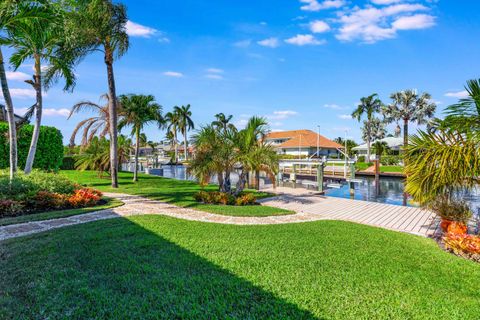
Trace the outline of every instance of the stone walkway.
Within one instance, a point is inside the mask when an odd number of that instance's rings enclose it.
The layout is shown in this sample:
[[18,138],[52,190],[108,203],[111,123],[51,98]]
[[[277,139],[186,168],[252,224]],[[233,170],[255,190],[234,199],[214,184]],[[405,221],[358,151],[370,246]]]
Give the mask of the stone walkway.
[[123,206],[75,216],[50,220],[38,221],[0,227],[0,240],[18,237],[77,224],[100,220],[146,214],[158,214],[187,220],[214,223],[242,225],[256,225],[294,223],[322,220],[346,220],[424,236],[431,236],[435,231],[437,225],[431,213],[415,208],[410,208],[360,201],[319,196],[310,193],[302,194],[282,194],[282,190],[275,190],[281,193],[275,198],[263,200],[263,204],[292,210],[297,214],[280,216],[262,217],[234,217],[214,214],[175,206],[164,202],[152,200],[143,197],[124,194],[107,193],[106,196],[118,199],[124,202]]

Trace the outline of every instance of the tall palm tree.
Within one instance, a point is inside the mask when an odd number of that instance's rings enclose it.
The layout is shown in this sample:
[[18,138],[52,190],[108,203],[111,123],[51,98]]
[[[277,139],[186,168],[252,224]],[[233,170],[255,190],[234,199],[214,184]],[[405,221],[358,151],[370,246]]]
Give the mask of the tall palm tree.
[[363,116],[365,115],[366,119],[364,122],[364,138],[367,144],[367,161],[370,161],[371,153],[371,144],[373,132],[371,131],[377,123],[373,124],[375,117],[376,113],[380,112],[383,104],[376,93],[366,97],[362,97],[359,104],[352,114],[352,118],[356,119],[360,122]]
[[181,131],[184,138],[184,151],[185,161],[188,161],[188,139],[187,135],[188,131],[194,129],[194,124],[191,118],[192,114],[191,110],[190,109],[191,106],[188,104],[187,106],[175,107],[175,111],[173,112],[177,112],[179,116],[179,124],[178,126],[180,131]]
[[173,137],[173,142],[175,151],[174,160],[175,163],[178,163],[178,138],[177,138],[180,122],[180,115],[174,108],[174,112],[169,112],[165,114],[165,123],[167,127],[167,131],[170,132]]
[[[364,121],[363,126],[361,130],[362,134],[362,138],[364,141],[368,141],[370,143],[374,141],[379,140],[384,138],[386,133],[385,126],[384,122],[383,122],[379,119],[374,117],[370,121],[366,120]],[[371,156],[370,152],[371,148],[370,146],[367,162],[371,161]]]
[[386,121],[390,123],[394,122],[403,121],[403,132],[404,148],[408,147],[409,127],[409,123],[411,122],[419,124],[426,124],[430,118],[432,118],[436,109],[436,104],[431,101],[431,95],[427,93],[418,94],[416,90],[403,90],[405,91],[396,92],[391,95],[392,102],[389,106],[384,106],[382,112],[384,114]]
[[375,141],[372,146],[376,155],[377,155],[377,159],[381,164],[381,159],[382,155],[383,155],[390,150],[389,146],[388,145],[385,141]]
[[76,48],[76,54],[82,56],[95,51],[102,51],[107,71],[109,103],[110,141],[110,156],[111,184],[113,188],[118,188],[118,173],[117,136],[118,132],[117,125],[118,109],[113,64],[115,60],[121,57],[127,52],[129,45],[129,39],[126,29],[126,24],[128,20],[125,6],[108,0],[93,0],[89,1],[78,1],[74,3],[78,6],[69,11],[69,18],[66,25],[69,34],[68,38],[72,48]]
[[17,23],[21,23],[33,19],[47,18],[36,5],[34,1],[3,0],[0,4],[0,82],[6,107],[6,118],[9,125],[9,167],[10,179],[13,179],[18,167],[17,136],[13,103],[10,93],[5,68],[5,63],[2,50],[2,45],[8,44],[10,41],[8,32],[4,32],[13,29]]
[[118,125],[120,130],[127,126],[132,126],[131,136],[135,136],[136,141],[135,150],[135,163],[133,180],[134,182],[138,181],[138,161],[141,139],[141,134],[144,127],[151,123],[156,123],[160,129],[163,124],[163,119],[161,114],[162,110],[161,106],[155,102],[154,96],[150,95],[124,95],[120,96],[120,101],[123,110],[122,115]]
[[[10,58],[10,61],[16,71],[27,59],[32,59],[34,63],[34,73],[33,80],[25,81],[32,85],[36,93],[35,116],[34,128],[30,146],[24,170],[26,174],[30,173],[33,166],[40,129],[42,117],[43,101],[43,90],[48,88],[52,83],[60,77],[65,79],[65,90],[71,89],[75,84],[75,76],[73,70],[75,59],[72,55],[68,54],[65,45],[65,35],[63,31],[63,14],[59,7],[52,5],[48,2],[43,2],[37,6],[50,18],[48,19],[35,19],[23,20],[16,23],[14,27],[7,29],[9,39],[8,43],[14,50]],[[42,70],[45,65],[47,71]]]
[[[105,94],[100,97],[100,100],[108,102],[104,105],[100,105],[90,101],[82,101],[74,105],[71,110],[68,119],[70,119],[74,114],[86,111],[92,111],[96,113],[96,115],[85,119],[79,122],[74,129],[70,139],[70,147],[75,146],[76,137],[79,131],[83,129],[82,133],[81,148],[85,148],[92,140],[97,135],[101,138],[106,136],[110,131],[109,102],[108,103],[109,98],[108,94]],[[121,114],[121,105],[119,111]]]

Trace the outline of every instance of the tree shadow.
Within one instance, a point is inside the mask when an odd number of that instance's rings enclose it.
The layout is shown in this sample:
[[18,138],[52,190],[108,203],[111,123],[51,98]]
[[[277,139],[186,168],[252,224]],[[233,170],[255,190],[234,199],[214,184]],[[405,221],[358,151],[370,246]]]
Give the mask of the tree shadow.
[[5,297],[0,299],[0,317],[25,318],[60,318],[67,318],[181,319],[316,319],[311,313],[271,293],[150,231],[126,219],[119,218],[59,230],[7,242],[3,247],[0,276],[4,277],[0,286],[0,292]]

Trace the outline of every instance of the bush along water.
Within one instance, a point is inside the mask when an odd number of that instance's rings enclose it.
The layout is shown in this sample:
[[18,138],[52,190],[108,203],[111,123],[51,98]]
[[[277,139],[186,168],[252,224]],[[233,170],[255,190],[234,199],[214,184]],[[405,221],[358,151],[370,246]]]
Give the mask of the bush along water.
[[94,206],[101,202],[102,195],[99,191],[92,189],[83,187],[75,184],[65,177],[57,174],[34,171],[28,175],[19,174],[11,181],[7,173],[0,171],[0,217],[8,217],[29,214],[46,211]]

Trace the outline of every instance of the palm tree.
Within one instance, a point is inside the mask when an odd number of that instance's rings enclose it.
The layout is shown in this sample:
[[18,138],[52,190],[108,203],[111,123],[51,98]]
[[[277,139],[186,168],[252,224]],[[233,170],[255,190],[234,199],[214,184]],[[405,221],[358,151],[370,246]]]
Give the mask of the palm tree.
[[462,99],[456,104],[450,106],[446,108],[447,116],[442,124],[445,126],[452,127],[462,131],[469,130],[480,131],[480,79],[478,80],[469,80],[465,88],[469,96],[466,98]]
[[212,122],[212,125],[218,129],[221,130],[225,131],[229,129],[234,130],[236,130],[236,127],[231,122],[232,117],[233,119],[233,115],[226,116],[226,115],[222,113],[219,113],[215,115],[216,120]]
[[[81,147],[85,148],[97,134],[101,138],[106,136],[110,131],[109,102],[108,103],[109,98],[108,94],[104,94],[100,98],[100,99],[108,102],[103,106],[89,101],[82,101],[74,105],[71,110],[70,114],[68,118],[69,119],[75,114],[84,111],[94,111],[97,115],[80,121],[75,127],[70,139],[70,147],[75,146],[75,140],[79,131],[83,129],[81,143]],[[121,106],[120,109],[120,114],[121,112]]]
[[70,11],[66,26],[69,33],[68,39],[71,47],[76,49],[76,54],[82,56],[95,51],[101,51],[104,56],[104,60],[107,71],[109,103],[110,143],[110,157],[111,183],[113,188],[118,188],[118,177],[117,130],[117,124],[118,110],[113,65],[114,61],[122,56],[127,52],[129,45],[129,39],[126,30],[126,24],[128,20],[125,6],[108,0],[94,0],[90,1],[80,1],[76,2],[77,6]]
[[194,124],[191,118],[192,114],[190,110],[190,105],[186,105],[188,106],[174,107],[175,111],[174,112],[178,113],[179,117],[179,123],[178,127],[180,131],[181,131],[184,138],[184,149],[185,161],[188,161],[188,139],[187,134],[188,130],[194,129]]
[[2,31],[5,31],[14,29],[17,23],[23,23],[28,20],[45,18],[39,7],[32,1],[5,0],[0,3],[0,82],[6,107],[6,119],[9,125],[9,169],[10,179],[13,179],[18,167],[17,136],[13,103],[10,93],[5,70],[5,63],[1,46],[10,42],[9,36],[8,32],[3,32],[5,36],[2,36]]
[[380,112],[383,104],[376,93],[366,97],[362,97],[360,103],[352,114],[352,118],[356,119],[360,122],[363,116],[366,115],[366,119],[364,122],[364,138],[367,144],[367,162],[371,161],[370,160],[371,152],[371,144],[373,133],[371,130],[375,128],[376,122],[375,124],[371,123],[374,121],[376,113]]
[[387,143],[383,141],[375,141],[372,146],[374,151],[377,156],[377,160],[381,163],[381,159],[382,155],[383,155],[390,150],[390,149]]
[[151,123],[157,123],[159,128],[163,125],[163,119],[161,114],[162,110],[161,106],[155,102],[154,96],[150,95],[123,95],[119,98],[123,109],[122,116],[118,125],[120,130],[127,126],[131,126],[132,130],[131,135],[136,137],[135,154],[135,163],[133,180],[134,182],[138,181],[138,161],[141,138],[141,132],[145,126]]
[[178,141],[177,137],[178,131],[180,124],[180,115],[175,108],[173,112],[169,112],[165,114],[165,122],[167,126],[167,131],[171,133],[173,140],[173,141],[175,152],[174,160],[175,164],[178,163]]
[[[384,122],[377,118],[372,118],[370,121],[366,120],[364,121],[362,129],[362,138],[364,141],[368,141],[370,143],[374,141],[379,140],[384,138],[386,133],[385,126]],[[371,148],[367,150],[369,150],[367,162],[371,161],[370,156],[371,158],[370,150]],[[368,148],[368,143],[367,146]]]
[[[30,146],[24,170],[26,174],[30,173],[33,166],[40,129],[42,117],[43,101],[43,90],[48,88],[52,83],[60,77],[64,78],[66,82],[64,90],[72,89],[75,84],[75,76],[73,70],[75,59],[72,55],[68,54],[65,47],[65,35],[63,32],[63,14],[59,7],[52,5],[48,2],[37,5],[50,19],[31,19],[19,21],[11,28],[7,28],[8,43],[14,50],[10,58],[10,61],[16,71],[27,59],[32,59],[34,63],[34,73],[33,80],[25,81],[32,85],[36,93],[35,116],[34,128]],[[47,71],[43,71],[42,65],[44,62],[47,67]]]
[[432,118],[436,109],[436,104],[431,101],[431,95],[427,93],[418,94],[416,90],[406,90],[391,94],[392,103],[388,106],[384,106],[382,112],[384,114],[386,121],[390,123],[394,122],[403,121],[403,130],[404,148],[408,147],[408,140],[409,132],[408,128],[410,121],[419,124],[419,125],[428,123],[428,119]]

